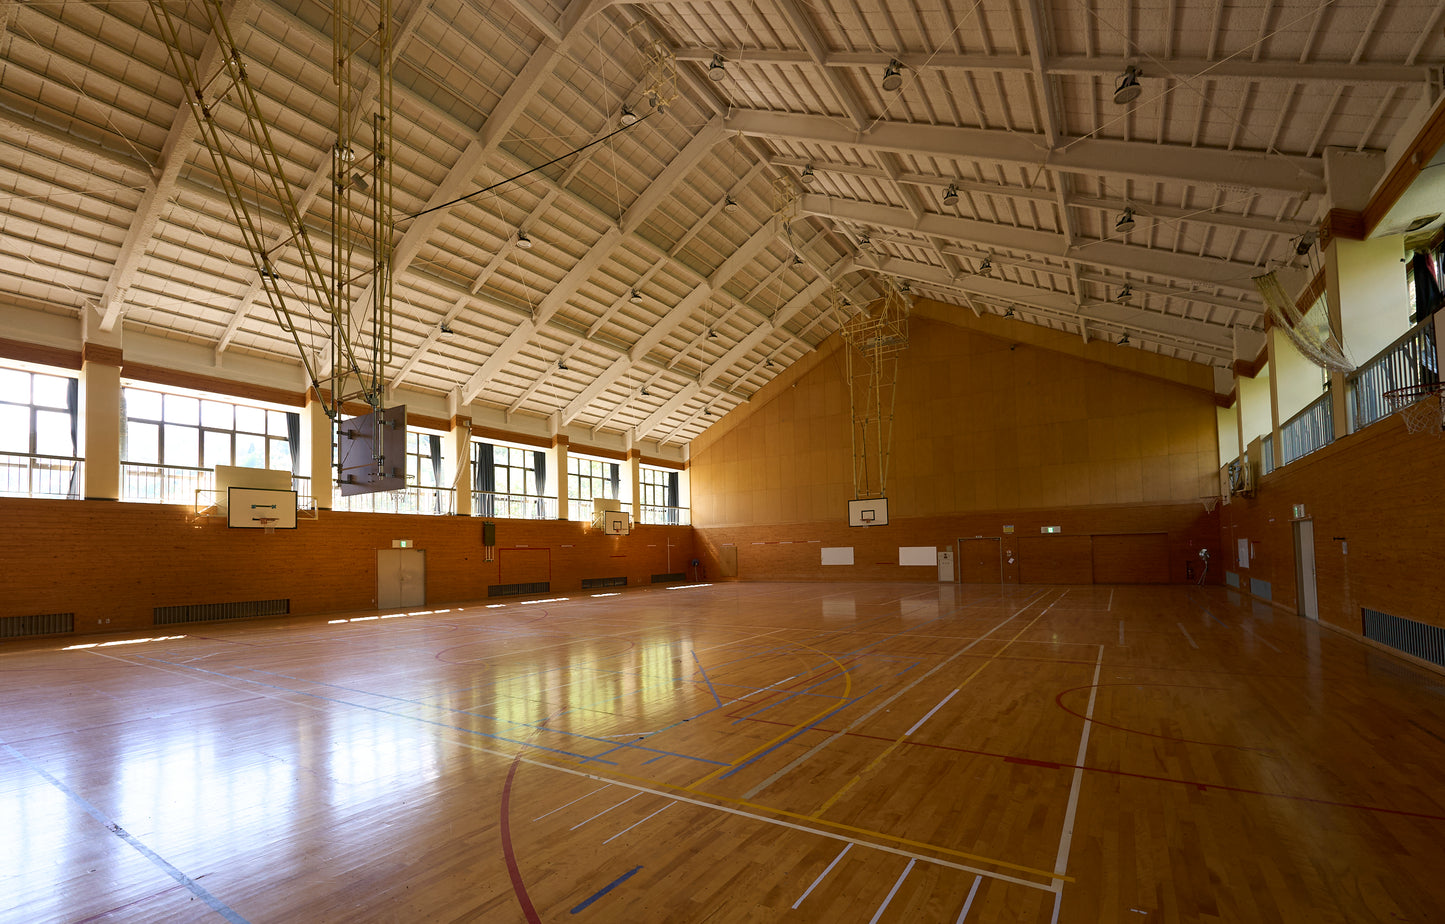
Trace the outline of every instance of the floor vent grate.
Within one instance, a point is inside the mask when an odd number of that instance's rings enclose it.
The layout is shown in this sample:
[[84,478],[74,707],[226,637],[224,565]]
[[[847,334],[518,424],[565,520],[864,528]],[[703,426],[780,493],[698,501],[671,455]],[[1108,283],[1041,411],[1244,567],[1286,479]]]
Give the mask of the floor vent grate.
[[537,594],[550,592],[550,582],[536,582],[532,583],[525,583],[494,585],[488,586],[488,597]]
[[74,612],[0,617],[0,638],[15,638],[70,633],[74,631]]
[[1435,664],[1445,666],[1445,629],[1410,619],[1395,616],[1365,608],[1361,608],[1363,627],[1365,637]]
[[620,577],[592,578],[587,578],[582,580],[581,585],[581,589],[588,589],[612,587],[622,587],[627,586],[627,579],[624,575]]
[[160,625],[227,620],[289,614],[289,598],[281,599],[155,607],[153,611],[153,625]]
[[651,576],[651,583],[659,583],[682,582],[686,580],[686,573],[655,574]]

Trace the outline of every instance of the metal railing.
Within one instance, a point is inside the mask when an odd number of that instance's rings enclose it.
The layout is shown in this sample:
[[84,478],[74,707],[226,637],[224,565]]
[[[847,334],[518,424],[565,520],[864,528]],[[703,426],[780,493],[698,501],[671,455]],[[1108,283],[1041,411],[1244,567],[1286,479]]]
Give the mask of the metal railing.
[[1283,425],[1280,431],[1283,456],[1282,464],[1288,464],[1331,443],[1334,437],[1333,416],[1331,394],[1328,392],[1302,410]]
[[455,511],[455,492],[450,488],[422,486],[409,486],[398,490],[342,496],[339,484],[334,491],[332,510],[336,511],[428,515],[452,515]]
[[79,499],[82,495],[83,460],[79,458],[25,453],[0,453],[0,496],[72,499]]
[[1390,415],[1393,410],[1383,396],[1386,392],[1402,387],[1439,381],[1433,317],[1424,320],[1348,377],[1348,408],[1350,413],[1349,430],[1354,432]]
[[1261,435],[1260,439],[1261,461],[1261,474],[1270,474],[1275,468],[1274,443],[1271,434],[1267,433]]
[[120,466],[121,481],[120,500],[134,502],[180,504],[195,504],[198,491],[214,491],[213,470],[200,468],[123,462]]
[[690,512],[688,508],[680,507],[650,505],[642,504],[640,510],[642,524],[657,525],[690,525]]
[[555,498],[532,495],[473,491],[473,516],[486,517],[539,520],[556,518],[557,502]]

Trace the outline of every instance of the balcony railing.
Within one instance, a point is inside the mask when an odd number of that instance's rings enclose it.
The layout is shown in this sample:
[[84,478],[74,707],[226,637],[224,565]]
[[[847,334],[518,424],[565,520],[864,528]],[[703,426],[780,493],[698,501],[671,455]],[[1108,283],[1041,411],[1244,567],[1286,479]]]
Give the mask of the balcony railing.
[[485,492],[473,492],[473,516],[485,517],[521,519],[556,519],[556,498],[531,495]]
[[1331,394],[1327,392],[1321,397],[1298,413],[1280,428],[1283,455],[1283,464],[1288,464],[1331,443],[1334,437]]
[[1439,381],[1433,316],[1418,324],[1403,336],[1348,377],[1349,391],[1350,431],[1354,432],[1388,416],[1393,410],[1383,396],[1386,392],[1402,387]]
[[690,525],[690,512],[688,508],[680,507],[648,505],[644,504],[641,508],[641,523],[653,525]]
[[455,491],[450,488],[422,486],[409,486],[398,490],[343,496],[338,485],[333,496],[333,510],[337,511],[429,515],[452,515],[455,511]]
[[0,496],[73,499],[82,497],[83,460],[79,458],[22,453],[0,453]]
[[213,470],[191,467],[130,463],[122,463],[120,500],[133,502],[195,505],[198,492],[214,491]]

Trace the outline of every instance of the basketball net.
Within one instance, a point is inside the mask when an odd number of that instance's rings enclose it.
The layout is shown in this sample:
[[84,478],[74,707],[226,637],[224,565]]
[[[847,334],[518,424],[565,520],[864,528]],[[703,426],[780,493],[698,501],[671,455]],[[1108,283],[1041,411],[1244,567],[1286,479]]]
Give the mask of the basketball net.
[[1220,501],[1219,495],[1201,496],[1201,501],[1207,514],[1212,512]]
[[254,519],[262,524],[265,534],[274,534],[275,530],[275,523],[278,518],[274,517],[255,517]]
[[1386,393],[1385,397],[1411,434],[1430,433],[1438,437],[1445,429],[1445,383],[1427,383],[1420,385],[1396,389]]

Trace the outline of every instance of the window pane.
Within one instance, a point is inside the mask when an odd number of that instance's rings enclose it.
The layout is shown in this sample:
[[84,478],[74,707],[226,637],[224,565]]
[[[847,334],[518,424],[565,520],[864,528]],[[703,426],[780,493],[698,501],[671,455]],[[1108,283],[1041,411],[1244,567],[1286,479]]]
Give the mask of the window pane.
[[266,468],[264,437],[248,433],[241,433],[237,432],[235,440],[235,464],[242,467]]
[[203,401],[201,407],[201,422],[204,427],[211,428],[229,430],[234,429],[234,415],[233,406],[229,404],[215,401]]
[[237,406],[235,410],[236,416],[236,430],[261,434],[265,432],[265,411],[261,409],[241,406]]
[[38,406],[64,409],[68,408],[69,379],[61,377],[37,374],[33,382],[34,396],[33,403]]
[[164,395],[165,423],[198,425],[200,421],[199,399],[178,395]]
[[[199,439],[200,431],[196,428],[166,423],[164,434],[164,465],[199,467]],[[171,410],[167,405],[167,414]],[[198,416],[199,410],[197,406],[196,411]]]
[[269,442],[270,455],[269,460],[269,469],[288,471],[292,468],[289,442],[285,439],[271,438]]
[[30,403],[30,373],[16,370],[0,369],[0,401],[26,404]]
[[203,465],[207,468],[213,468],[217,465],[232,465],[232,437],[230,432],[205,431],[203,435],[204,450],[203,455]]
[[28,406],[10,405],[0,405],[0,451],[9,452],[26,453],[30,452],[30,410]]
[[66,412],[40,410],[36,411],[36,453],[50,455],[70,456],[75,453],[71,433],[71,415]]
[[414,455],[417,451],[417,440],[418,434],[413,431],[409,431],[405,434],[406,442],[406,452]]
[[132,463],[147,464],[155,464],[159,462],[159,427],[154,424],[129,422],[126,427],[125,461]]
[[492,446],[493,456],[493,461],[495,465],[506,465],[508,458],[508,451],[507,447],[499,446]]
[[289,435],[286,422],[286,412],[272,410],[267,410],[267,420],[268,434],[271,436],[285,438]]
[[127,417],[159,421],[161,417],[161,404],[162,396],[158,393],[134,389],[124,389],[125,411]]

